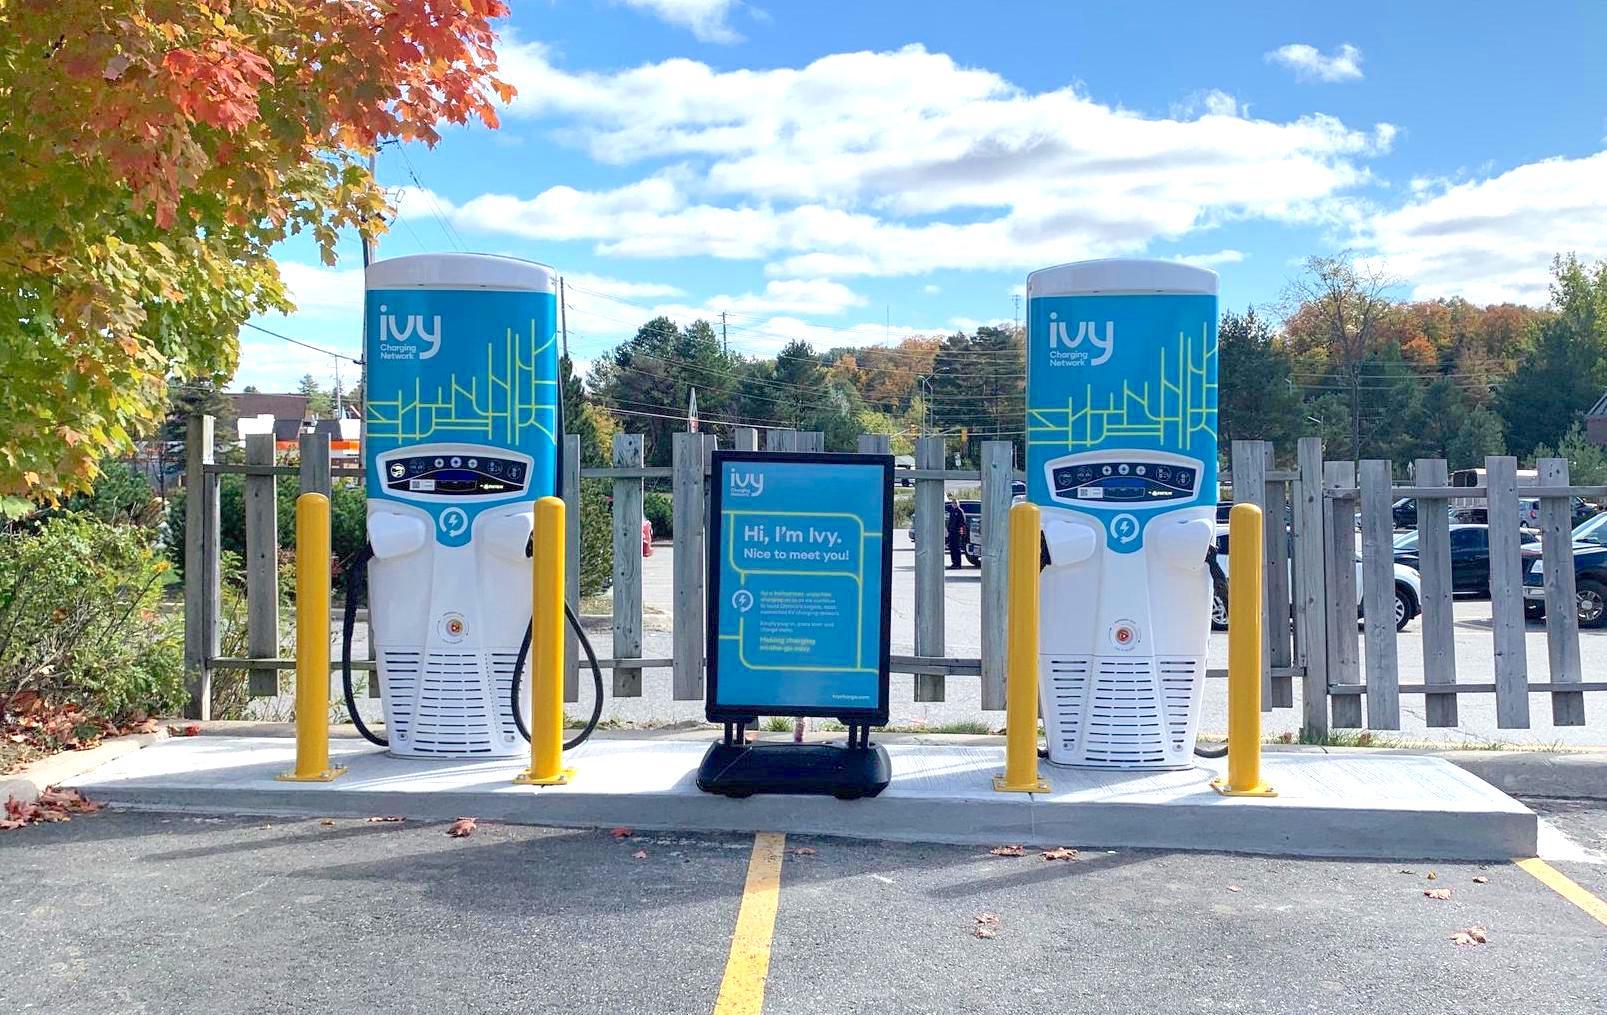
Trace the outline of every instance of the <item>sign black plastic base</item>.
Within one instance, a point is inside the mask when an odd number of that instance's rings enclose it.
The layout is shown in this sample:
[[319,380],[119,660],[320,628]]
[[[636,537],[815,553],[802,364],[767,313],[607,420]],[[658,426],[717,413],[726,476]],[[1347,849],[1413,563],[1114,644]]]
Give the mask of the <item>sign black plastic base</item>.
[[861,748],[834,744],[777,742],[748,744],[717,742],[710,746],[699,768],[696,783],[702,791],[739,798],[762,793],[831,795],[844,800],[877,796],[891,781],[891,765],[887,752],[879,744]]

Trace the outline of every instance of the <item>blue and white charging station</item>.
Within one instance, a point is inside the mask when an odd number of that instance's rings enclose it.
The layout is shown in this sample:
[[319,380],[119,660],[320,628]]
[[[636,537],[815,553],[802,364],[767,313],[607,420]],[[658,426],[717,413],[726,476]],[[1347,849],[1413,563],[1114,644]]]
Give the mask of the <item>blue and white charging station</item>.
[[373,557],[368,565],[370,617],[390,753],[406,756],[511,756],[525,752],[510,701],[518,652],[531,618],[530,540],[535,499],[555,493],[560,408],[555,333],[557,275],[545,265],[499,256],[442,253],[376,261],[366,270],[364,433],[368,534]]
[[1169,261],[1095,260],[1042,269],[1028,276],[1027,497],[1041,508],[1046,562],[1041,572],[1040,699],[1051,764],[1110,768],[1175,769],[1191,765],[1205,675],[1211,589],[1205,557],[1213,539],[1217,478],[1217,277],[1214,272]]

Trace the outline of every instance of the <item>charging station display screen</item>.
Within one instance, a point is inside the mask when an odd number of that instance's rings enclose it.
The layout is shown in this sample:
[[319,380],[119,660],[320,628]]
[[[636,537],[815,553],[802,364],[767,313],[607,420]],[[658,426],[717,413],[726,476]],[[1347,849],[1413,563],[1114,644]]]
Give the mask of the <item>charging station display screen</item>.
[[846,723],[882,725],[888,720],[888,696],[893,462],[891,456],[718,451],[714,453],[708,535],[708,685],[706,711],[710,722],[736,722],[762,715],[838,717]]

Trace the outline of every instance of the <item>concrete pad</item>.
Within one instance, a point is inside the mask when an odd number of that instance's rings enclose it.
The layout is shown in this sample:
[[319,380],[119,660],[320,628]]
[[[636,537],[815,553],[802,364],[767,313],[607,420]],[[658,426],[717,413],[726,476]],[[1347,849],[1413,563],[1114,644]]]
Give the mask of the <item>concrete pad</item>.
[[1003,769],[1003,749],[991,746],[889,745],[894,783],[878,798],[847,802],[825,797],[771,795],[734,800],[702,793],[693,783],[705,744],[694,741],[591,741],[564,757],[578,772],[569,786],[534,788],[512,784],[523,765],[517,761],[395,759],[368,745],[333,743],[332,757],[349,771],[332,783],[283,783],[273,777],[292,768],[294,742],[274,738],[203,737],[171,740],[125,757],[71,783],[104,803],[146,809],[358,817],[388,813],[429,820],[471,815],[480,819],[552,826],[612,826],[693,831],[776,831],[876,839],[994,845],[1008,842],[1223,851],[1274,855],[1495,860],[1536,854],[1537,817],[1521,804],[1441,758],[1414,756],[1370,757],[1271,753],[1264,758],[1264,776],[1280,795],[1274,798],[1225,798],[1209,788],[1224,763],[1212,761],[1182,772],[1138,773],[1043,767],[1052,788],[1048,794],[995,794],[990,778]]

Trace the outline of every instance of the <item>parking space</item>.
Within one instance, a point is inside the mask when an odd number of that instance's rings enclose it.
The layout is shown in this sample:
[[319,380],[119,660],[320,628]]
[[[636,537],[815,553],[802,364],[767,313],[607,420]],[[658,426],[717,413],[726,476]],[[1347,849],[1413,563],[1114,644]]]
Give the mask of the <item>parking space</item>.
[[[6,919],[0,922],[0,983],[12,1011],[287,1011],[733,1013],[768,1013],[1225,1011],[1598,1012],[1607,1007],[1607,927],[1512,864],[1338,862],[1141,851],[1083,851],[1071,859],[993,856],[987,849],[794,837],[783,840],[773,920],[749,873],[754,837],[553,830],[488,824],[457,840],[439,823],[296,820],[107,812],[0,837]],[[1601,812],[1564,815],[1571,828],[1607,832]],[[1451,935],[1479,927],[1487,943],[1457,945]]]

